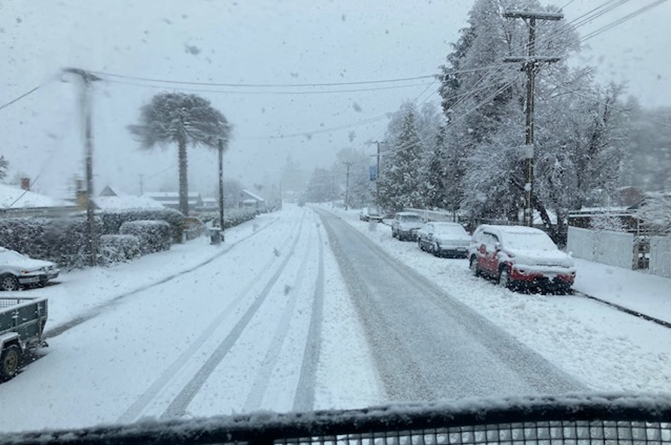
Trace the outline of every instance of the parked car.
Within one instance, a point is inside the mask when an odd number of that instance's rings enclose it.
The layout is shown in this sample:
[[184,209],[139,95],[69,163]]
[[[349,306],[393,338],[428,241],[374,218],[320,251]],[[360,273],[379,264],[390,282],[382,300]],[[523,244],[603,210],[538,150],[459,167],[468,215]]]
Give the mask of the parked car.
[[60,271],[54,262],[32,259],[15,251],[0,247],[0,290],[9,291],[19,290],[22,286],[31,285],[44,285],[48,281],[57,277]]
[[363,207],[359,215],[360,220],[368,222],[369,221],[381,222],[383,218],[382,213],[375,207]]
[[529,287],[539,287],[564,292],[568,292],[574,281],[576,274],[575,264],[571,256],[559,250],[547,234],[538,229],[520,226],[505,226],[481,225],[474,232],[469,249],[469,261],[471,270],[476,276],[485,275],[497,280],[501,286],[508,288]]
[[446,256],[467,258],[471,237],[461,224],[449,222],[429,222],[417,231],[418,247],[437,256]]
[[44,328],[48,318],[48,298],[30,298],[13,296],[11,297],[0,297],[0,382],[7,381],[15,376],[22,363],[22,358],[26,352],[39,346],[46,346],[44,339]]
[[392,236],[400,240],[410,240],[412,241],[416,239],[416,232],[425,224],[422,218],[419,214],[412,212],[397,212],[391,224],[392,230]]

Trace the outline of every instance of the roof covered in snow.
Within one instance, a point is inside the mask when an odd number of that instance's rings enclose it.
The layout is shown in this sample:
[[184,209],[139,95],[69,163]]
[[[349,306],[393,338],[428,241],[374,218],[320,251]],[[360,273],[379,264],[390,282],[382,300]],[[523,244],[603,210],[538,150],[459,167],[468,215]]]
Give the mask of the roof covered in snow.
[[165,207],[157,200],[144,196],[100,196],[93,199],[97,207],[102,210],[123,209],[160,209]]
[[53,207],[60,207],[69,205],[64,201],[60,200],[44,195],[3,184],[0,184],[0,208],[30,208]]

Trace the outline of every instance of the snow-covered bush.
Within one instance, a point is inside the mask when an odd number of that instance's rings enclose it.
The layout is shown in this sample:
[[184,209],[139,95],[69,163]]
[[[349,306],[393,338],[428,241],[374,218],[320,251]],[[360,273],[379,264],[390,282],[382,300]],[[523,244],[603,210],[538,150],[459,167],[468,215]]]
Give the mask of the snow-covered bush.
[[99,265],[108,266],[118,263],[130,261],[141,256],[141,252],[140,241],[138,237],[133,235],[104,235],[100,237]]
[[101,218],[103,225],[103,234],[108,235],[119,234],[120,227],[126,222],[137,221],[164,221],[170,225],[173,243],[178,243],[182,241],[183,220],[184,216],[180,211],[173,209],[129,209],[127,210],[105,210],[96,214]]
[[[254,219],[256,216],[256,212],[254,209],[236,208],[231,209],[227,208],[224,214],[224,229],[236,226],[250,220]],[[199,218],[204,222],[215,221],[218,225],[219,217],[218,212],[204,212],[199,215]]]
[[[6,218],[0,219],[0,246],[17,251],[30,257],[52,261],[67,269],[83,267],[89,264],[90,259],[88,254],[87,243],[88,226],[85,218],[81,216],[58,219],[36,217]],[[99,234],[102,229],[102,223],[97,217],[94,221],[95,227],[95,233]]]
[[171,227],[166,221],[155,221],[145,220],[143,221],[130,221],[122,224],[118,232],[122,235],[132,235],[138,238],[140,244],[140,248],[143,254],[152,253],[170,249],[171,241]]

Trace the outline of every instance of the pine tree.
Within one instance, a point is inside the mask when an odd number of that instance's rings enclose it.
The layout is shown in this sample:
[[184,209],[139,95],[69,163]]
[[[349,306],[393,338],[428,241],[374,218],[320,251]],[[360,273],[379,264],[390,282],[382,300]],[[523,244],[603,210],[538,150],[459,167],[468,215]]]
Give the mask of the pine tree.
[[411,110],[404,114],[400,133],[391,146],[390,152],[386,155],[380,180],[380,200],[383,207],[393,211],[398,211],[406,207],[418,207],[422,205],[423,201],[420,188],[422,165],[422,146],[415,123],[415,112]]

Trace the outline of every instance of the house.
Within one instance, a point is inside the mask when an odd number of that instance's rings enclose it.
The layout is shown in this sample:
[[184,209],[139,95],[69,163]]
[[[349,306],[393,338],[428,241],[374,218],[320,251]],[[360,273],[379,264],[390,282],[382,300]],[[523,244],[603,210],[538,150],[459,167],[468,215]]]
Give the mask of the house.
[[58,214],[66,214],[77,210],[77,207],[68,202],[31,191],[26,188],[18,188],[3,184],[0,184],[0,214],[15,216],[35,216]]
[[[164,206],[169,208],[180,209],[179,200],[179,192],[149,192],[142,195],[144,197],[150,198],[160,203]],[[203,201],[199,193],[195,192],[190,192],[188,195],[188,202],[189,210],[193,211],[203,206]]]
[[259,196],[247,190],[243,190],[240,192],[241,198],[239,202],[239,207],[248,208],[253,208],[260,213],[264,213],[268,211],[266,200]]
[[159,202],[146,196],[128,196],[122,195],[120,196],[100,196],[93,198],[93,201],[96,209],[103,210],[117,210],[140,209],[161,209],[166,207]]
[[207,197],[203,198],[202,199],[202,204],[203,202],[201,209],[207,211],[207,210],[211,210],[218,209],[219,205],[218,200],[217,198]]

